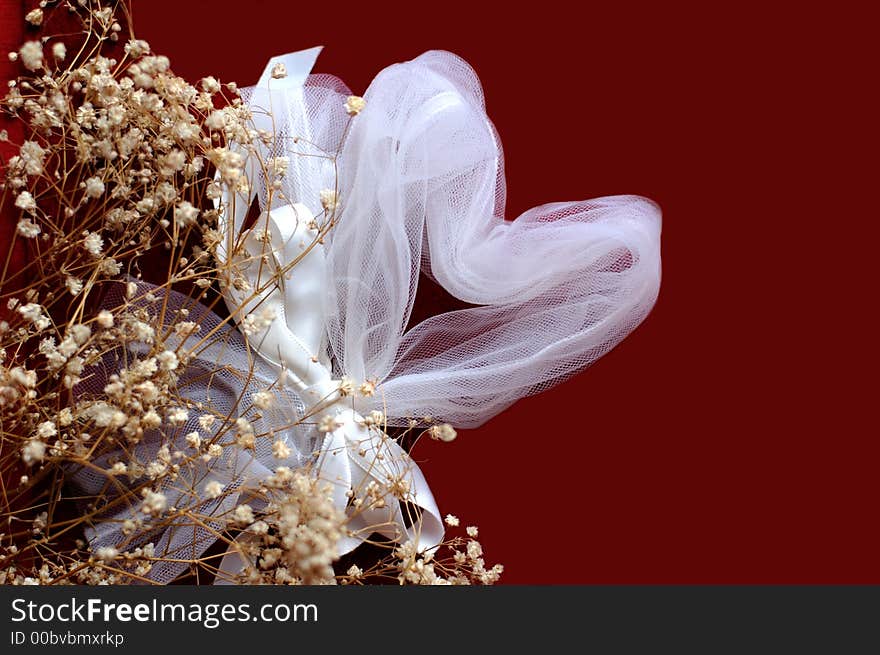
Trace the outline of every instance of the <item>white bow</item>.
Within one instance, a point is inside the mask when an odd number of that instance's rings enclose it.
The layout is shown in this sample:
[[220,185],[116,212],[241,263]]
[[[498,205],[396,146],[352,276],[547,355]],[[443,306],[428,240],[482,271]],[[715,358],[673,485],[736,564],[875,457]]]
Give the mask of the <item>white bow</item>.
[[[339,545],[342,554],[351,550],[375,531],[397,542],[412,540],[423,550],[440,544],[444,533],[439,510],[423,475],[416,464],[402,448],[375,426],[370,429],[356,407],[356,398],[341,395],[339,381],[333,380],[325,349],[326,341],[323,329],[326,270],[323,245],[318,242],[312,214],[303,204],[282,206],[262,215],[253,228],[244,233],[232,259],[234,272],[248,281],[247,291],[229,286],[225,297],[227,304],[240,323],[246,316],[268,311],[275,319],[250,335],[249,342],[265,360],[274,365],[303,400],[314,422],[329,415],[337,427],[328,431],[319,448],[316,471],[320,478],[333,484],[333,498],[338,508],[345,510],[353,493],[360,494],[372,483],[386,490],[379,502],[368,508],[356,507],[347,526],[353,534]],[[400,500],[408,500],[418,508],[416,515],[406,516],[391,488],[403,491]],[[230,561],[223,564],[224,571],[234,567]]]

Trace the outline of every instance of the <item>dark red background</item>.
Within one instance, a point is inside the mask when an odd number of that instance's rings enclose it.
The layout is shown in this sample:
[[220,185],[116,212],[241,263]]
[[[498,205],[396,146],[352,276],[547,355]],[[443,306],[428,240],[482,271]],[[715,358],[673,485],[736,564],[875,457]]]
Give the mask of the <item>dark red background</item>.
[[343,4],[314,2],[134,0],[135,28],[157,51],[169,55],[177,72],[193,80],[209,74],[244,84],[254,83],[269,55],[324,44],[316,71],[338,74],[358,93],[382,67],[436,47],[456,52],[472,64],[483,82],[489,111],[505,144],[510,217],[543,202],[625,193],[648,195],[664,208],[663,283],[656,310],[632,336],[583,375],[542,395],[522,401],[478,430],[463,432],[452,445],[428,443],[416,449],[443,511],[478,523],[489,560],[505,563],[508,583],[880,582],[877,504],[876,351],[864,338],[877,330],[870,311],[878,292],[857,290],[858,281],[876,280],[871,259],[877,213],[869,192],[876,183],[876,110],[870,130],[860,127],[877,71],[866,77],[868,20],[837,3],[834,11],[742,2],[712,9],[609,3],[572,10],[573,3],[550,1],[533,4],[461,2]]

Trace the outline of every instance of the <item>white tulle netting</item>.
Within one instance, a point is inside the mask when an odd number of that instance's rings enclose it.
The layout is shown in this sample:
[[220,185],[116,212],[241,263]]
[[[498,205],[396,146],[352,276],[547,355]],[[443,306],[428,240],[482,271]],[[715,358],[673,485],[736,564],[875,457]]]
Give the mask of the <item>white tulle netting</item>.
[[[128,313],[139,312],[164,338],[165,349],[192,355],[176,385],[176,395],[190,408],[188,420],[176,426],[166,422],[157,430],[148,431],[137,445],[107,450],[91,459],[93,466],[70,471],[70,480],[88,504],[82,508],[97,515],[87,535],[93,551],[107,546],[127,551],[153,543],[155,562],[146,577],[154,582],[168,583],[188,569],[188,561],[197,560],[226,528],[226,519],[238,503],[241,487],[263,480],[279,466],[300,467],[313,460],[317,436],[314,426],[302,423],[305,407],[301,398],[291,389],[278,383],[276,369],[253,357],[238,331],[222,323],[218,316],[187,296],[140,282],[131,302],[124,299],[125,284],[115,285],[102,304],[109,309],[125,306]],[[100,364],[73,389],[79,405],[101,397],[110,376],[144,357],[150,346],[137,341],[108,352]],[[192,453],[185,436],[196,430],[207,444],[215,441],[223,445],[221,456],[207,460],[188,457],[175,475],[163,475],[153,483],[147,469],[151,462],[161,461],[160,449]],[[143,487],[165,495],[168,507],[186,508],[187,513],[153,519],[141,511],[143,499],[135,490]],[[233,443],[231,425],[239,416],[248,419],[257,435],[253,449],[241,449]],[[252,404],[253,394],[271,387],[278,400],[270,408],[257,411]],[[137,476],[120,475],[111,481],[105,472],[117,461],[124,461],[131,472],[138,463],[145,469]],[[183,339],[172,328],[183,321],[194,321],[200,329]],[[279,440],[290,448],[289,458],[274,458],[271,445]],[[204,489],[209,481],[218,481],[224,489],[218,499],[211,499]],[[218,417],[216,423],[207,430],[198,421],[205,413]],[[136,523],[136,529],[123,529],[126,520]]]
[[[486,113],[480,82],[466,62],[448,52],[428,52],[413,61],[388,67],[369,85],[364,112],[350,120],[343,107],[348,90],[335,77],[311,76],[304,88],[263,95],[253,91],[245,94],[257,111],[263,102],[271,105],[277,137],[271,156],[289,155],[290,169],[283,181],[283,196],[320,214],[319,191],[338,188],[341,205],[327,248],[328,268],[325,321],[335,375],[382,381],[374,407],[388,411],[390,424],[403,425],[411,418],[431,416],[464,428],[477,426],[519,398],[545,389],[596,361],[643,321],[657,298],[660,280],[660,208],[639,196],[617,196],[585,201],[547,204],[530,210],[513,221],[504,220],[505,188],[501,143]],[[436,315],[407,330],[420,272],[427,274],[453,296],[477,307]],[[264,180],[257,187],[264,210],[267,198]]]

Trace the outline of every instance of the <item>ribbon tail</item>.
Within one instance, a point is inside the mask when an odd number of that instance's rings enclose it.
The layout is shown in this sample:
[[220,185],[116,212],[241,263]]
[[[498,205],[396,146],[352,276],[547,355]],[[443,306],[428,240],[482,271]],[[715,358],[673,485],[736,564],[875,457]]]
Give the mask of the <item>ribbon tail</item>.
[[399,543],[409,540],[418,545],[419,550],[433,549],[442,542],[444,531],[441,515],[423,473],[413,459],[391,437],[364,427],[362,418],[349,411],[339,431],[345,434],[348,452],[350,484],[356,498],[362,498],[372,482],[381,490],[378,497],[364,498],[364,507],[349,507],[350,520],[349,527],[358,544],[375,532]]

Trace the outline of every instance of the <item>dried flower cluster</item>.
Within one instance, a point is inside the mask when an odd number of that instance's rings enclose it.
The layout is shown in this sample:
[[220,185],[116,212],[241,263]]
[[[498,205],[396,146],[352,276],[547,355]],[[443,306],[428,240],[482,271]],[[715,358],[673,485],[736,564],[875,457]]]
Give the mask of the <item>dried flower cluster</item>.
[[[213,253],[224,240],[235,251],[237,236],[220,233],[225,198],[248,190],[247,164],[254,161],[265,180],[282,179],[290,163],[284,157],[262,157],[273,136],[257,130],[235,84],[209,77],[194,86],[174,74],[167,58],[153,53],[147,41],[124,37],[125,4],[46,2],[25,17],[34,35],[55,11],[69,12],[82,21],[84,40],[75,50],[58,37],[33,37],[8,56],[26,72],[10,85],[1,107],[13,120],[21,122],[26,136],[4,168],[0,207],[18,216],[10,249],[26,246],[29,255],[22,266],[3,267],[0,293],[0,584],[108,584],[158,581],[152,574],[160,563],[175,560],[188,564],[182,574],[195,584],[221,577],[242,583],[289,584],[396,582],[403,584],[491,584],[499,578],[501,566],[486,567],[475,527],[432,552],[421,551],[417,543],[383,544],[380,555],[343,567],[339,560],[339,541],[350,537],[350,515],[384,501],[387,492],[406,502],[409,489],[403,477],[352,491],[349,514],[334,507],[327,483],[314,475],[312,465],[288,466],[294,448],[263,420],[281,404],[272,386],[239,397],[232,409],[195,401],[183,388],[195,376],[216,376],[222,367],[204,372],[202,354],[227,338],[234,320],[240,320],[244,340],[276,320],[269,311],[222,319],[220,326],[200,326],[196,306],[221,312],[220,297],[228,286],[257,295],[237,269],[241,259],[220,267]],[[152,537],[169,525],[209,535],[215,546],[188,558],[162,549]],[[265,442],[280,465],[262,476],[237,482],[224,471]],[[334,189],[318,198],[325,211],[315,227],[320,240],[331,230],[341,201]],[[341,392],[372,397],[376,382],[345,380]],[[108,521],[124,537],[116,543],[93,546]],[[447,442],[456,436],[451,425],[433,425],[426,435]],[[185,294],[192,304],[170,310],[167,300],[171,291]],[[364,99],[352,95],[344,105],[353,120],[364,107]],[[333,416],[305,416],[322,431],[333,430]],[[244,562],[243,571],[228,572],[221,563],[231,553]],[[367,427],[384,435],[382,415],[366,417]],[[447,526],[459,526],[458,518],[447,516]],[[74,482],[87,475],[93,487]]]

